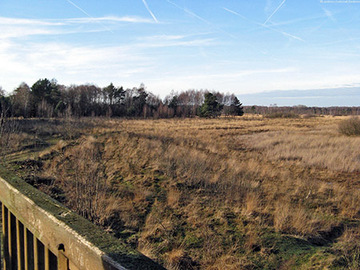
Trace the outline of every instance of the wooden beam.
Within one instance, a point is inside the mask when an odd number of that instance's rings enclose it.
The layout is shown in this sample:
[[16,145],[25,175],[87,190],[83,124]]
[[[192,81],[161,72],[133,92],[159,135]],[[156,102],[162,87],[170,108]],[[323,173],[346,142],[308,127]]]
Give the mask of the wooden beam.
[[12,230],[11,217],[11,213],[8,208],[7,213],[7,222],[8,220],[7,229],[8,229],[7,232],[8,244],[7,248],[8,258],[8,268],[9,270],[13,270],[13,260],[12,255],[13,257],[12,250],[12,244],[13,246],[12,237]]
[[34,270],[39,270],[39,262],[38,245],[38,241],[35,235],[33,235],[33,242],[34,258]]
[[16,219],[16,229],[17,255],[17,266],[18,270],[22,270],[23,268],[23,256],[24,252],[23,237],[23,232],[22,225],[18,219]]
[[58,254],[58,270],[69,270],[69,261],[68,259],[62,251],[59,251]]
[[27,229],[24,225],[24,232],[23,230],[24,236],[24,268],[25,270],[29,270],[29,266],[28,249],[28,238]]
[[8,256],[7,247],[7,210],[4,204],[2,202],[2,241],[3,259],[3,269],[6,270],[7,268],[7,264],[9,260]]
[[45,270],[50,270],[50,252],[48,248],[46,246],[45,248],[45,252],[44,250],[45,256]]

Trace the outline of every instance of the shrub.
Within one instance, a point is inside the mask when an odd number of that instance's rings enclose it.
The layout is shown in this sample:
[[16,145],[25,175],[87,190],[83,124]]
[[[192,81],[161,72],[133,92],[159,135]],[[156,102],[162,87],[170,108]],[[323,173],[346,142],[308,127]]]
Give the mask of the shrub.
[[352,118],[345,120],[341,121],[338,127],[340,133],[349,136],[360,136],[360,118],[356,117],[352,117]]

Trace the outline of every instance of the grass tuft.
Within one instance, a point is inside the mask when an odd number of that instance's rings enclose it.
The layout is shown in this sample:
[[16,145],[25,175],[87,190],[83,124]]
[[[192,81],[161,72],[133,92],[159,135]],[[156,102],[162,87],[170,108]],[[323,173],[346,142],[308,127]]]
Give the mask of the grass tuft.
[[338,128],[340,133],[344,135],[351,136],[360,136],[360,118],[358,117],[351,117],[353,118],[346,119],[339,123],[339,127]]

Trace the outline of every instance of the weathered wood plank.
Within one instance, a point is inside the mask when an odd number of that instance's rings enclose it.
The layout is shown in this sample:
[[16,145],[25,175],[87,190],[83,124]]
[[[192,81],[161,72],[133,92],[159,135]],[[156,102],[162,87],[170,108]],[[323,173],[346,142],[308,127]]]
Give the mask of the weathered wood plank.
[[[17,178],[5,179],[0,177],[0,199],[8,208],[34,235],[34,252],[38,252],[35,247],[36,243],[35,237],[54,254],[58,254],[58,249],[60,245],[64,248],[63,252],[70,262],[80,270],[99,270],[104,269],[108,270],[127,269],[165,269],[143,255],[110,236],[97,227],[86,220],[73,213],[57,202]],[[39,256],[34,256],[37,261]]]
[[17,252],[17,268],[18,270],[22,270],[24,266],[23,263],[24,246],[23,243],[23,230],[21,222],[17,219],[16,220],[16,228]]
[[27,229],[24,225],[24,232],[23,230],[24,236],[24,268],[25,270],[29,270],[29,265],[28,248],[28,238]]
[[9,260],[7,244],[8,239],[7,232],[7,209],[3,203],[2,204],[2,240],[3,256],[3,269],[6,270],[8,269],[8,264]]
[[33,242],[34,258],[34,270],[39,270],[39,261],[38,246],[38,242],[36,237],[34,234],[33,238]]

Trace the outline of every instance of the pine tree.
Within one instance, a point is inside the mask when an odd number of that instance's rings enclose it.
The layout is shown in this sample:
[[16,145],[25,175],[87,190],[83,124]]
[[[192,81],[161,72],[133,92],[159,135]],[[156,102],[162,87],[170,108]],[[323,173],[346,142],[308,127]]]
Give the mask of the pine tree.
[[206,93],[205,95],[205,99],[203,104],[200,108],[199,115],[202,117],[213,118],[219,116],[221,113],[222,108],[223,110],[223,105],[218,102],[216,96],[211,93]]

